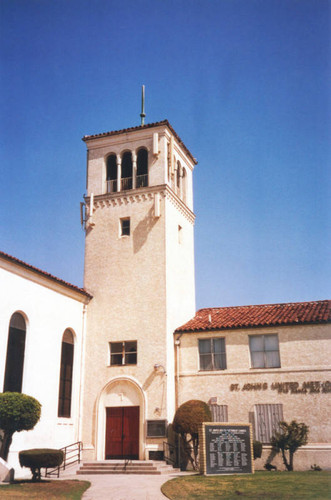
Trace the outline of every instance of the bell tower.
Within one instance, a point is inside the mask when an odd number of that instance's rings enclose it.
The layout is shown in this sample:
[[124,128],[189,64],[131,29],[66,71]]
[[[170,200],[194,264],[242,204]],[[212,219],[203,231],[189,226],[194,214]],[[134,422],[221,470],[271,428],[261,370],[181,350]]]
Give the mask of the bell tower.
[[[85,199],[86,224],[84,287],[93,297],[88,307],[84,367],[85,365],[82,437],[88,458],[99,459],[129,456],[133,458],[148,459],[151,451],[162,450],[163,426],[172,421],[175,406],[173,330],[195,315],[194,249],[193,232],[194,223],[192,177],[196,161],[167,120],[159,122],[96,135],[85,136],[83,140],[87,147],[87,195]],[[120,421],[123,429],[128,425],[127,430],[116,440],[113,435],[114,423]],[[125,440],[131,425],[139,431],[136,440]]]

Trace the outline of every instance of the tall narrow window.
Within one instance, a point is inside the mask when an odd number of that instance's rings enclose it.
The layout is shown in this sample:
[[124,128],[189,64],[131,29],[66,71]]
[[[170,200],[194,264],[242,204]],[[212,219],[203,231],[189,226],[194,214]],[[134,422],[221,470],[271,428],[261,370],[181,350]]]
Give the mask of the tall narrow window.
[[113,154],[107,158],[107,193],[117,192],[117,165],[116,156],[117,155]]
[[125,152],[122,157],[122,173],[121,186],[121,190],[125,190],[132,189],[132,156],[131,152]]
[[23,316],[19,313],[14,313],[11,318],[9,327],[6,362],[5,372],[4,387],[3,392],[21,392],[22,390],[23,371],[24,363],[25,344],[26,332],[26,324]]
[[64,417],[69,418],[71,415],[71,407],[72,387],[73,367],[74,345],[74,340],[73,335],[69,329],[66,329],[63,335],[62,344],[60,375],[59,400],[58,403],[58,417]]
[[130,236],[130,218],[123,218],[121,219],[120,220],[120,236]]
[[181,179],[180,181],[181,175],[181,165],[179,161],[177,162],[176,179],[176,192],[180,197],[180,189]]
[[138,188],[148,186],[148,153],[146,149],[141,149],[138,151],[137,158],[137,170],[136,187]]
[[187,175],[186,170],[183,166],[182,171],[182,199],[186,204],[187,192]]
[[279,427],[279,422],[283,420],[283,408],[282,404],[256,404],[254,408],[255,412],[255,439],[264,443],[270,443],[271,439],[275,432],[280,430]]

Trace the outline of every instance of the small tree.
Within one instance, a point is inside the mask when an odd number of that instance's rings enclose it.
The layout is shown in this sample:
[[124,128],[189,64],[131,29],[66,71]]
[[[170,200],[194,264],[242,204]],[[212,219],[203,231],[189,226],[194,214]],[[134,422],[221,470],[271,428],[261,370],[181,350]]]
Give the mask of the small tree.
[[[306,424],[297,422],[293,419],[289,424],[284,421],[279,422],[280,431],[275,433],[275,434],[271,439],[271,443],[275,451],[277,452],[281,451],[284,465],[288,471],[293,471],[293,457],[298,448],[306,444],[308,439],[309,428]],[[286,454],[288,451],[288,457]]]
[[41,482],[41,474],[40,469],[43,468],[57,467],[61,465],[63,461],[64,454],[62,450],[52,449],[31,449],[19,452],[19,461],[21,466],[30,468],[32,475],[32,482]]
[[4,393],[0,393],[0,428],[2,431],[2,439],[0,442],[0,457],[7,461],[10,446],[12,441],[12,437],[15,432],[20,432],[24,430],[32,430],[38,421],[39,421],[41,413],[41,404],[34,398],[24,394],[13,392],[6,392]]
[[[174,430],[181,436],[186,457],[191,463],[194,470],[198,470],[198,448],[199,444],[198,431],[199,425],[203,422],[207,422],[212,420],[211,412],[208,406],[205,402],[198,400],[190,400],[183,404],[177,409],[173,423]],[[193,457],[192,455],[191,444],[193,449]]]

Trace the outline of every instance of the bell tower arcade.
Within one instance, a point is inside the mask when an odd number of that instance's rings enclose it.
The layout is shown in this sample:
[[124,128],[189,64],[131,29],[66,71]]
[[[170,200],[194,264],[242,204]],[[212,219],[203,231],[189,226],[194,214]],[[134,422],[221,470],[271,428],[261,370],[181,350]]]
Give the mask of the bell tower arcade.
[[[85,136],[83,140],[87,147],[87,195],[85,199],[86,222],[84,287],[93,297],[88,308],[84,362],[84,399],[82,407],[82,436],[87,458],[98,459],[126,457],[148,459],[151,451],[162,450],[163,428],[172,421],[175,407],[174,357],[173,331],[195,315],[194,251],[193,231],[194,225],[192,178],[196,161],[167,120],[161,122],[95,135]],[[116,441],[114,437],[115,422],[120,422],[121,428],[126,429]],[[127,438],[130,433],[139,436]]]

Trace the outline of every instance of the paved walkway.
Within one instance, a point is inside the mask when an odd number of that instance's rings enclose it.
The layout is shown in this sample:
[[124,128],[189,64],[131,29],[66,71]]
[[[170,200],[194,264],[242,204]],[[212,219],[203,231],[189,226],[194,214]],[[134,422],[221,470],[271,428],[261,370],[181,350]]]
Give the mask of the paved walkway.
[[180,475],[192,474],[193,473],[175,472],[173,474],[155,475],[114,474],[108,475],[107,474],[101,475],[79,475],[73,474],[71,469],[71,473],[62,473],[60,479],[66,479],[85,480],[91,482],[91,486],[84,494],[82,500],[163,500],[168,498],[161,493],[161,485],[171,479]]

